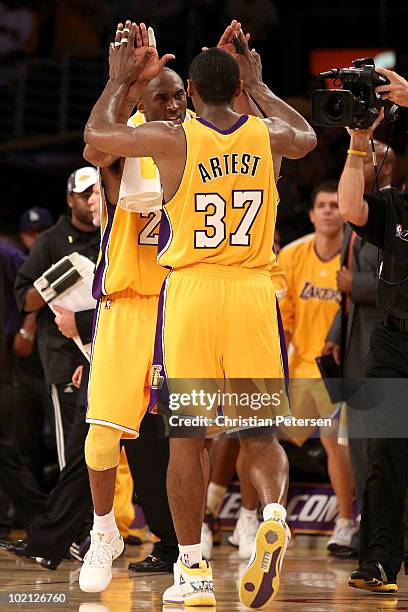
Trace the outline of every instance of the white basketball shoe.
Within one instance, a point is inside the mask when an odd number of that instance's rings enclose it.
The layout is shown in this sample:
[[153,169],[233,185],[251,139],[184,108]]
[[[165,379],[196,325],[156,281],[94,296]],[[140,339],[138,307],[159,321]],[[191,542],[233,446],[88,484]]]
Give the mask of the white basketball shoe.
[[79,585],[82,591],[87,592],[100,592],[106,589],[112,579],[112,564],[115,559],[121,555],[124,549],[124,542],[121,535],[115,533],[91,531],[91,544],[89,549],[84,558],[79,577]]
[[216,602],[213,587],[212,571],[208,561],[203,560],[196,566],[189,568],[179,559],[174,565],[174,584],[166,590],[163,596],[163,604],[175,604],[189,606],[214,606]]

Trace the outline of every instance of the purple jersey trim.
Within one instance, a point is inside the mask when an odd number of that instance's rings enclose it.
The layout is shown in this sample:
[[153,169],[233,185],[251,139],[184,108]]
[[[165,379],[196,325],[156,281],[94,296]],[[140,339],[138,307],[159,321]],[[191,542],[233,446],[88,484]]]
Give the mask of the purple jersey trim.
[[102,255],[95,272],[92,290],[93,298],[99,300],[103,294],[104,296],[103,285],[103,279],[108,263],[108,258],[107,249],[111,231],[115,213],[116,207],[113,205],[106,203],[108,219],[103,235],[101,243],[101,251]]
[[284,373],[285,380],[286,392],[288,395],[289,385],[289,371],[287,350],[284,329],[280,311],[279,303],[276,297],[276,304],[277,316],[278,328],[280,343],[282,361]]
[[169,219],[165,208],[162,208],[162,214],[160,224],[158,242],[158,260],[163,253],[168,249],[171,239],[172,235],[172,231]]
[[159,298],[157,319],[152,370],[155,369],[159,369],[158,374],[161,379],[161,384],[160,388],[150,388],[150,399],[148,409],[150,413],[158,403],[168,406],[169,395],[165,368],[163,339],[164,325],[164,316],[166,293],[170,272],[163,283]]
[[197,119],[201,124],[221,134],[226,135],[231,134],[240,128],[248,119],[248,115],[241,115],[239,118],[231,127],[226,130],[222,130],[217,127],[213,124],[209,122],[202,118]]

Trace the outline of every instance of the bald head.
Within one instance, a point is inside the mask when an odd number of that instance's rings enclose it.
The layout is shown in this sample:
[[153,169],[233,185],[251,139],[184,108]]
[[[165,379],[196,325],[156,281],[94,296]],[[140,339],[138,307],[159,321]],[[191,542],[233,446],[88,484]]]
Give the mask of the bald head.
[[[393,172],[396,162],[396,158],[395,153],[390,146],[387,153],[387,145],[381,141],[375,140],[374,142],[376,155],[377,168],[381,168],[377,179],[379,189],[383,188],[392,184],[392,178]],[[370,191],[374,188],[375,175],[375,171],[373,163],[371,145],[369,145],[364,164],[365,188],[366,191]]]
[[182,123],[185,118],[187,103],[187,97],[183,82],[180,76],[172,69],[165,67],[160,74],[147,85],[140,99],[138,106],[138,110],[144,114],[147,121],[172,121],[176,123]]

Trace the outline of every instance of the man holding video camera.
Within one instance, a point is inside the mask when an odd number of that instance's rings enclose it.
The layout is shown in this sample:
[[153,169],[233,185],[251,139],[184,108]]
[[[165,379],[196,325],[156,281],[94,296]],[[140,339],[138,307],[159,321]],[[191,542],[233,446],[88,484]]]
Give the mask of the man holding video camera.
[[[350,146],[339,186],[339,208],[342,215],[350,223],[357,234],[382,250],[383,260],[379,273],[379,304],[385,310],[384,320],[375,327],[372,333],[365,377],[373,379],[408,379],[408,193],[402,193],[394,189],[387,189],[370,194],[364,194],[364,162],[374,130],[383,119],[384,113],[382,108],[375,122],[367,129],[350,129]],[[402,523],[405,497],[408,481],[408,439],[395,437],[371,438],[369,442],[369,470],[364,492],[361,525],[361,543],[358,569],[354,571],[349,579],[350,586],[375,592],[392,593],[398,590],[396,579],[404,556]],[[376,72],[386,77],[390,82],[375,88],[382,99],[403,106],[408,106],[408,82],[394,72],[381,68],[376,68]],[[399,407],[392,403],[390,395],[385,391],[385,397],[391,416],[394,408],[402,410],[404,401],[401,397]],[[382,389],[386,390],[390,382],[384,380]]]

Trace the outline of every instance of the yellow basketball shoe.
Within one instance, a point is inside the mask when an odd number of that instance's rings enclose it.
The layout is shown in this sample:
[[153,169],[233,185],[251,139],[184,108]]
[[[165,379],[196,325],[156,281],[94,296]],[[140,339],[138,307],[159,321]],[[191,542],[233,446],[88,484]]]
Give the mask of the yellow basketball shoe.
[[275,598],[278,592],[280,581],[279,575],[287,545],[290,538],[290,530],[285,522],[276,511],[272,518],[261,523],[258,529],[251,558],[240,582],[240,601],[249,608],[262,608]]
[[374,562],[367,562],[354,571],[352,573],[348,581],[349,586],[372,592],[385,594],[398,592],[398,587],[396,581],[396,577],[392,577],[389,579],[381,563],[373,561]]
[[216,601],[213,588],[212,571],[208,561],[203,560],[198,564],[191,568],[187,567],[179,558],[174,565],[174,584],[165,591],[163,597],[163,603],[168,605],[203,606],[215,606]]

